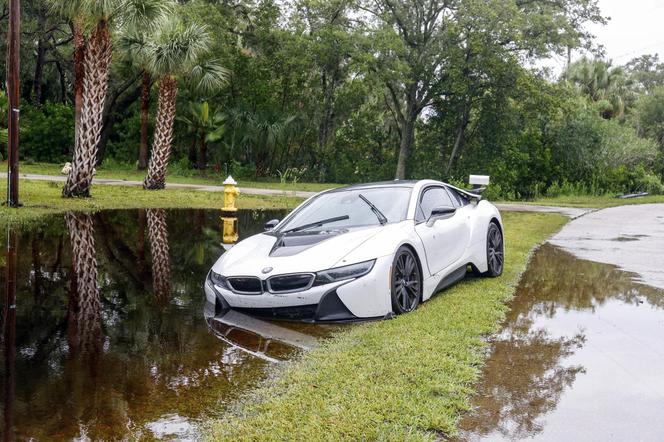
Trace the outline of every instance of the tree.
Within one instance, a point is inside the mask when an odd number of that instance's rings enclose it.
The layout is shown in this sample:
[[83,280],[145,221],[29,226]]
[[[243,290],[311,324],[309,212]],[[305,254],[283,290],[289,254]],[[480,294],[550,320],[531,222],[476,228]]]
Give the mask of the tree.
[[151,155],[147,173],[144,183],[144,189],[164,189],[166,172],[171,150],[173,125],[176,109],[176,98],[178,87],[178,75],[188,75],[190,85],[195,89],[208,90],[225,82],[228,74],[226,70],[213,62],[201,63],[201,58],[209,50],[210,38],[204,27],[196,24],[187,25],[177,18],[171,18],[163,24],[152,39],[146,44],[144,50],[145,58],[148,62],[148,68],[154,77],[158,79],[159,85],[156,124]]
[[192,146],[193,155],[196,162],[196,147],[198,143],[200,149],[197,161],[197,168],[200,170],[205,170],[207,166],[207,146],[209,142],[218,141],[226,130],[225,122],[226,118],[220,111],[212,112],[207,101],[200,103],[189,103],[189,111],[188,116],[179,118],[187,127],[188,132],[193,135]]
[[627,78],[622,68],[612,67],[610,62],[602,60],[591,60],[584,57],[570,65],[565,76],[570,83],[574,85],[579,93],[586,96],[592,101],[598,104],[600,114],[607,119],[624,116],[626,106],[626,102],[629,98],[630,90]]
[[83,72],[76,78],[83,77],[80,122],[77,129],[72,167],[63,190],[63,196],[68,197],[80,196],[85,197],[89,196],[92,179],[92,174],[97,157],[97,150],[103,124],[103,114],[108,84],[108,76],[112,55],[112,45],[111,34],[114,26],[122,26],[143,27],[163,16],[166,5],[162,0],[78,0],[70,2],[59,2],[61,11],[71,17],[75,27],[75,65],[79,54],[77,45],[83,44]]

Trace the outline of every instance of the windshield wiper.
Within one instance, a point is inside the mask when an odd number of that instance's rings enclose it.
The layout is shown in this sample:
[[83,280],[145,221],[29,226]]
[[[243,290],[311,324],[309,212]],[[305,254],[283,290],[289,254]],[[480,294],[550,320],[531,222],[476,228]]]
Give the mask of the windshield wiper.
[[295,232],[308,229],[313,227],[317,227],[334,222],[339,221],[350,219],[348,215],[344,215],[342,216],[334,217],[302,225],[282,232],[283,233],[288,233]]
[[378,219],[381,225],[385,225],[388,221],[384,214],[368,199],[364,196],[364,195],[360,194],[358,196],[366,203],[370,206],[371,209]]

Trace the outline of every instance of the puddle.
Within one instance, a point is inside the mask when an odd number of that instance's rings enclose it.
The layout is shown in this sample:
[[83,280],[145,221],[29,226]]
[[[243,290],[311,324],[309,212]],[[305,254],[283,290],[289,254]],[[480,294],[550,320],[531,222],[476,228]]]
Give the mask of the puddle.
[[483,370],[478,393],[472,401],[473,410],[461,418],[459,440],[642,440],[661,440],[664,428],[661,412],[664,406],[664,291],[636,283],[632,275],[609,265],[582,260],[550,244],[545,244],[535,254],[519,286],[502,330],[495,338],[491,355]]
[[[200,440],[198,424],[202,418],[223,413],[224,408],[265,377],[278,364],[317,344],[317,339],[328,334],[332,327],[259,321],[233,316],[223,323],[209,316],[202,285],[207,271],[225,248],[219,211],[196,210],[132,210],[52,217],[39,228],[6,236],[11,249],[0,257],[0,275],[2,316],[1,373],[2,434],[5,440],[73,440],[146,439]],[[225,218],[224,239],[234,241],[237,230],[240,238],[262,231],[265,221],[283,217],[284,211],[239,211],[236,218]]]

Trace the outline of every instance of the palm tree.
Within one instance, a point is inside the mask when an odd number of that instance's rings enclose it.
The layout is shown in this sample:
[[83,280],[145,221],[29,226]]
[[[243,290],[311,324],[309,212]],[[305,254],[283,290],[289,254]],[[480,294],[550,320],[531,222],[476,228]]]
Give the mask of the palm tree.
[[196,145],[198,144],[200,148],[198,156],[197,167],[200,170],[205,170],[207,163],[207,143],[210,142],[218,141],[226,130],[226,127],[224,123],[226,118],[224,114],[220,112],[211,112],[208,101],[204,101],[201,103],[189,103],[189,111],[188,116],[179,118],[186,125],[189,133],[193,135],[192,147],[194,158],[196,154]]
[[618,67],[611,67],[611,63],[603,60],[591,60],[585,57],[569,65],[565,76],[566,80],[574,85],[578,92],[588,97],[592,102],[596,103],[602,116],[607,119],[615,117],[622,118],[624,114],[627,102],[630,98],[631,91],[624,71]]
[[75,144],[72,167],[63,190],[63,197],[89,196],[94,166],[103,123],[103,112],[108,84],[108,76],[112,55],[111,33],[119,26],[145,27],[156,19],[162,17],[170,4],[163,0],[76,0],[64,2],[52,0],[59,12],[71,18],[74,26],[75,49],[74,53],[76,78],[75,93],[81,95],[79,112],[77,100],[77,123]]
[[212,61],[201,63],[201,58],[209,49],[210,39],[204,27],[196,24],[186,25],[180,20],[172,18],[161,27],[152,40],[146,44],[144,50],[149,69],[153,76],[158,79],[159,85],[156,123],[151,156],[144,184],[145,189],[163,189],[165,185],[165,177],[171,150],[173,125],[176,109],[176,98],[178,87],[178,76],[187,75],[190,87],[203,91],[208,91],[225,83],[229,72]]

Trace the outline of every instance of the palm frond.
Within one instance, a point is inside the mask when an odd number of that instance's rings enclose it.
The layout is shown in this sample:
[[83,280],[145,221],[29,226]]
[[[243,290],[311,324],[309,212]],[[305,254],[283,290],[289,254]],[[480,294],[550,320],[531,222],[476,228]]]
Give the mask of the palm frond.
[[228,83],[230,72],[229,70],[219,64],[217,60],[203,60],[195,65],[192,69],[189,82],[192,90],[203,95],[208,95],[215,92]]
[[173,14],[175,7],[173,0],[123,0],[121,20],[124,27],[142,32],[150,32],[159,27],[163,21]]
[[149,61],[148,66],[149,70],[157,76],[174,75],[189,72],[202,55],[210,48],[210,38],[205,27],[199,24],[184,25],[178,18],[170,17],[161,26],[154,40],[150,41],[146,49]]

